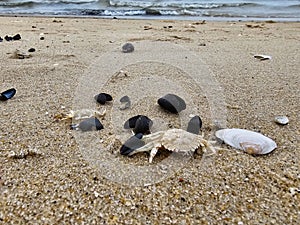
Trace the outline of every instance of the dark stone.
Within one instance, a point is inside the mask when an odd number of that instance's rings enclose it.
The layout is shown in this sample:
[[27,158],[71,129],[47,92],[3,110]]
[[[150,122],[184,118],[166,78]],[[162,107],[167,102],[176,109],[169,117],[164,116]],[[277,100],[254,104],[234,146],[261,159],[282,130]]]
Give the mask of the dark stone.
[[0,36],[0,42],[4,41],[3,40],[2,36],[1,38]]
[[0,94],[0,101],[5,101],[13,97],[16,93],[16,89],[12,88],[10,89],[9,89],[5,91]]
[[104,129],[104,128],[100,121],[95,117],[93,117],[86,119],[79,123],[78,127],[81,131],[85,132],[88,131],[92,131]]
[[153,123],[153,121],[149,118],[146,116],[142,115],[138,115],[131,118],[124,123],[124,128],[127,129],[133,129],[134,133],[150,134],[150,128],[152,127]]
[[143,136],[143,134],[139,133],[131,137],[121,146],[120,153],[123,155],[127,155],[131,153],[135,150],[145,145],[145,142],[141,140]]
[[178,113],[185,109],[186,109],[186,104],[184,100],[178,96],[174,94],[168,94],[158,99],[158,104],[163,108],[168,111],[172,113]]
[[31,48],[27,51],[30,52],[35,52],[36,51],[35,48]]
[[21,35],[19,34],[17,34],[13,36],[12,39],[15,40],[20,40],[21,39]]
[[125,53],[129,53],[134,51],[134,47],[133,44],[129,43],[127,43],[123,45],[122,48],[122,52]]
[[3,38],[7,41],[12,41],[14,39],[10,36],[7,35]]
[[40,40],[44,40],[45,38],[44,37],[40,37]]
[[150,134],[150,128],[152,127],[153,123],[153,121],[146,116],[141,116],[136,120],[135,127],[133,129],[134,133]]
[[200,117],[199,116],[195,116],[192,118],[191,119],[188,124],[187,131],[191,133],[196,134],[198,135],[200,132],[200,130],[202,126],[202,121]]
[[112,96],[106,93],[101,93],[99,94],[94,97],[97,102],[102,105],[103,105],[108,101],[112,101]]

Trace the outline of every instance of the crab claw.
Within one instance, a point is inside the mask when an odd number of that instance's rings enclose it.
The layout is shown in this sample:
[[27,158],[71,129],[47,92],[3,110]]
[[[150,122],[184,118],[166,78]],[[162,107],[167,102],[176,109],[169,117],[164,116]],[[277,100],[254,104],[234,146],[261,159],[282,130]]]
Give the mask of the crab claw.
[[128,139],[122,146],[120,150],[120,153],[123,155],[135,154],[133,152],[137,149],[145,145],[145,142],[141,140],[144,134],[138,133]]

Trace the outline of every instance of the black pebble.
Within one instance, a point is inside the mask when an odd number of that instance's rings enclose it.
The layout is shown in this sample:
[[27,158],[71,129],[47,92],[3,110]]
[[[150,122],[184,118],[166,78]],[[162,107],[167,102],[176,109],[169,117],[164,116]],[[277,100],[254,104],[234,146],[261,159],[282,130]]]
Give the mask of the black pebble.
[[108,101],[112,101],[112,96],[108,94],[104,93],[101,93],[99,94],[94,97],[96,101],[102,105],[103,105]]
[[7,35],[3,38],[7,41],[12,41],[14,39],[10,36]]
[[31,48],[27,51],[30,52],[35,52],[36,51],[35,48]]
[[127,155],[134,151],[135,150],[145,145],[145,142],[141,140],[143,136],[143,134],[139,133],[131,137],[121,146],[120,153],[123,155]]
[[4,41],[3,40],[2,36],[1,38],[0,36],[0,42]]
[[188,124],[187,131],[191,133],[196,134],[198,135],[202,126],[202,121],[200,117],[199,116],[195,116],[192,118],[191,119]]
[[142,115],[138,115],[131,118],[124,123],[124,128],[127,129],[133,129],[134,133],[150,134],[150,128],[152,127],[153,123],[153,121],[149,118],[146,116]]
[[44,37],[40,37],[40,40],[44,40],[45,38]]
[[20,40],[21,38],[20,34],[17,34],[13,36],[12,39],[15,40]]
[[163,108],[168,111],[172,113],[178,113],[185,109],[186,109],[186,104],[184,100],[178,96],[174,94],[168,94],[158,99],[158,104]]
[[12,88],[10,89],[9,89],[5,91],[0,94],[0,101],[5,101],[13,97],[16,93],[16,89]]
[[85,132],[88,131],[92,131],[104,129],[104,128],[100,121],[95,117],[93,117],[86,119],[79,123],[78,127],[81,131]]

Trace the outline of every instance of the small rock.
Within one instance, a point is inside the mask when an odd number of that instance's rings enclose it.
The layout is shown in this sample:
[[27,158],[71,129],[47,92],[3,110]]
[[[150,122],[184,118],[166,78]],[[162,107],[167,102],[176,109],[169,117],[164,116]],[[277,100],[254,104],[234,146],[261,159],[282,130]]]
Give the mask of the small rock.
[[99,94],[94,97],[96,101],[102,105],[104,105],[107,101],[111,101],[113,100],[111,95],[110,95],[106,93],[101,93]]
[[172,113],[178,113],[185,109],[186,109],[186,104],[184,100],[178,96],[174,94],[168,94],[158,99],[158,104],[163,108],[168,111]]
[[31,48],[27,51],[30,52],[35,52],[36,51],[35,48]]
[[123,45],[122,48],[122,52],[125,53],[130,53],[134,51],[134,47],[133,44],[129,43],[127,43]]
[[19,34],[17,34],[13,36],[12,39],[15,40],[20,40],[21,39],[21,35]]
[[104,129],[104,128],[100,121],[95,117],[92,117],[85,120],[84,120],[78,124],[71,125],[71,129],[80,130],[84,132],[88,131],[92,131]]
[[123,155],[127,155],[131,153],[135,150],[145,145],[145,142],[141,140],[143,136],[143,134],[139,133],[131,137],[121,146],[120,153]]
[[195,116],[192,118],[191,119],[188,124],[187,131],[191,133],[196,134],[198,135],[202,126],[202,121],[200,117],[199,116]]

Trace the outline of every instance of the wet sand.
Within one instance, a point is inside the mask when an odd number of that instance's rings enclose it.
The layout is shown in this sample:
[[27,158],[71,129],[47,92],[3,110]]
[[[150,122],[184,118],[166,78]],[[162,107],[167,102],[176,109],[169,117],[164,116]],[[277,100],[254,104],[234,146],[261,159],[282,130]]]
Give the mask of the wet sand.
[[[66,18],[13,17],[0,17],[0,36],[21,34],[22,40],[0,43],[1,72],[0,92],[12,87],[17,89],[17,95],[5,102],[1,102],[0,165],[1,180],[0,221],[7,224],[60,224],[218,224],[296,224],[300,219],[300,162],[299,73],[300,23],[169,21]],[[167,176],[150,176],[151,185],[141,182],[143,173],[127,170],[123,165],[135,166],[142,170],[149,167],[148,154],[142,153],[129,158],[119,154],[120,145],[131,134],[121,128],[124,119],[137,114],[144,114],[158,121],[152,129],[185,128],[190,114],[199,114],[203,121],[203,132],[206,139],[213,139],[213,132],[217,125],[230,128],[242,128],[259,132],[273,139],[279,147],[268,155],[254,157],[223,144],[216,154],[196,154],[194,158],[186,161]],[[86,105],[100,111],[106,110],[105,118],[100,118],[105,130],[83,133],[70,130],[71,120],[55,121],[55,116]],[[172,115],[160,109],[155,100],[164,93],[175,92],[184,95],[188,108],[178,115]],[[102,106],[96,104],[92,97],[100,92],[110,93],[114,99],[112,103]],[[134,101],[131,109],[119,111],[119,98],[123,95],[131,96]],[[282,127],[274,122],[274,116],[287,115],[290,121],[288,125]],[[121,45],[129,41],[136,47],[133,53],[121,53]],[[153,164],[159,166],[171,154],[161,153],[154,158]],[[255,53],[273,56],[271,60],[260,61],[254,58]],[[17,50],[32,55],[28,58],[17,59],[13,53]],[[109,163],[113,158],[117,164],[112,170],[105,162]],[[84,145],[90,140],[93,151]],[[173,57],[171,66],[165,56]],[[35,48],[35,52],[29,53],[28,48]],[[226,120],[214,121],[215,117],[222,118]],[[128,57],[132,57],[133,62],[127,62]],[[127,65],[119,70],[117,65]]]

